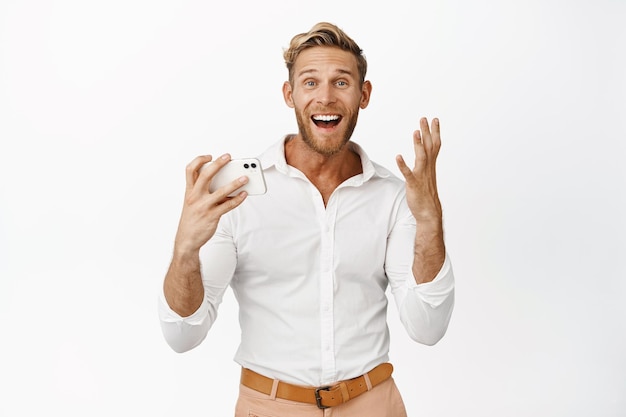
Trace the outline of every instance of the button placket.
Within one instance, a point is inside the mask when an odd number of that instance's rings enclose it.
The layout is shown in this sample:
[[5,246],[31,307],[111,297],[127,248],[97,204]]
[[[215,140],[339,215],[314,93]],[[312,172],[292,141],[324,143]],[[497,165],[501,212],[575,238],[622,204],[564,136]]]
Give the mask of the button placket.
[[334,345],[335,345],[334,334],[334,240],[336,205],[336,197],[332,195],[324,211],[320,226],[321,239],[320,268],[320,293],[321,337],[322,377],[323,381],[331,382],[335,380],[337,374],[336,369]]

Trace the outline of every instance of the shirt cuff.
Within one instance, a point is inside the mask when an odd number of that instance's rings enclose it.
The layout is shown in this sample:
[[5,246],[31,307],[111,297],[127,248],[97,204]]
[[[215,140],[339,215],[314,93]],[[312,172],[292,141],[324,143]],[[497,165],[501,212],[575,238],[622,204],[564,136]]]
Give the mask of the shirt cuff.
[[432,281],[425,283],[417,284],[413,278],[409,284],[409,290],[414,292],[425,302],[434,308],[442,304],[453,291],[454,291],[455,283],[451,262],[447,253],[446,254],[443,265],[440,270]]
[[161,321],[167,323],[184,323],[190,325],[198,325],[204,322],[209,313],[209,304],[205,297],[202,303],[196,311],[189,316],[183,317],[170,308],[163,293],[161,292],[158,302],[159,306],[159,316]]

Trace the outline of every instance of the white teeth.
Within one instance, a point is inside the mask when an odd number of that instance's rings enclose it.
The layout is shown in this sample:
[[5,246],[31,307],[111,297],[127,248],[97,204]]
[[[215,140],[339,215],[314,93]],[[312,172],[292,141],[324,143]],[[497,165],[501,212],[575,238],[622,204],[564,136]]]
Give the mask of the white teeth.
[[334,121],[339,119],[339,115],[316,115],[312,117],[314,118],[313,119],[317,121],[326,121],[324,122]]

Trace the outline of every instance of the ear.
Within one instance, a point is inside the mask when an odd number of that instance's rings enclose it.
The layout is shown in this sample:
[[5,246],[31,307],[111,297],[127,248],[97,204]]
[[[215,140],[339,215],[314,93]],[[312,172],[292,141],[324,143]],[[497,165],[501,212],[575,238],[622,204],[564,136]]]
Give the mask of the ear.
[[372,86],[371,82],[366,80],[363,84],[362,89],[361,95],[360,106],[361,109],[365,109],[368,105],[370,100],[372,90]]
[[295,107],[292,96],[293,92],[292,88],[289,82],[285,81],[282,88],[283,95],[285,102],[286,103],[288,107],[293,108]]

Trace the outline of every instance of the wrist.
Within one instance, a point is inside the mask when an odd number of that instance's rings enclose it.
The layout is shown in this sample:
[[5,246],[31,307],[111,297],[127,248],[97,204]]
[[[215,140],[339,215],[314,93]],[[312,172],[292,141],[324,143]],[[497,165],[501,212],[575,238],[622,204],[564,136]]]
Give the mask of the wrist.
[[434,232],[440,232],[443,228],[443,221],[441,215],[431,214],[424,214],[419,216],[414,216],[418,228],[423,231],[431,230]]
[[442,207],[439,201],[437,200],[432,202],[429,204],[422,204],[419,206],[413,205],[413,207],[409,206],[414,217],[418,222],[426,225],[431,224],[435,226],[442,223]]
[[178,244],[175,243],[173,253],[173,262],[179,263],[183,263],[196,262],[199,258],[199,249],[197,248],[187,246]]

